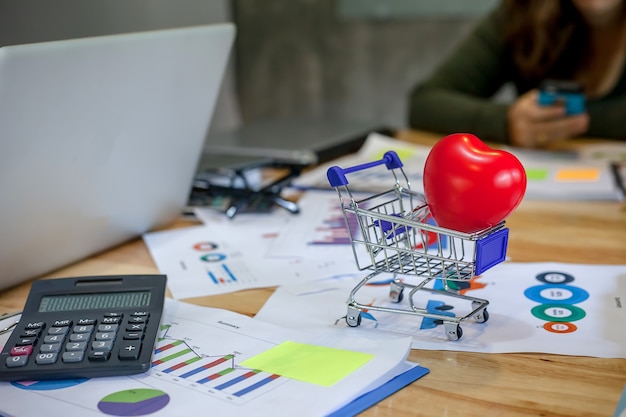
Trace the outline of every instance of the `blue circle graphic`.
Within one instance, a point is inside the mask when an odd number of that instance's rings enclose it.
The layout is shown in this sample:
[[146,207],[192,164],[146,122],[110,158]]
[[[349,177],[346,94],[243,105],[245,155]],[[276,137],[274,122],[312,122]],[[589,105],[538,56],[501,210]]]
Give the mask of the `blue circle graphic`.
[[[531,287],[524,291],[524,295],[531,300],[543,304],[576,304],[585,301],[589,296],[588,292],[578,287],[573,286],[553,285],[539,285],[537,286]],[[553,293],[554,297],[550,298],[545,296],[545,292]],[[564,292],[572,293],[565,298],[561,298]]]

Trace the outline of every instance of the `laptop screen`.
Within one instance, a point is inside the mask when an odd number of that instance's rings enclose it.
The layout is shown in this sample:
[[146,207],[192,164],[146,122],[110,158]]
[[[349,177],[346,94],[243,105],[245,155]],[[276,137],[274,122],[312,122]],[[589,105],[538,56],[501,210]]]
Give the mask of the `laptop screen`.
[[2,195],[0,210],[0,289],[30,279],[118,244],[176,219],[185,205],[209,126],[235,34],[233,24],[211,25],[49,42],[0,48],[0,188]]

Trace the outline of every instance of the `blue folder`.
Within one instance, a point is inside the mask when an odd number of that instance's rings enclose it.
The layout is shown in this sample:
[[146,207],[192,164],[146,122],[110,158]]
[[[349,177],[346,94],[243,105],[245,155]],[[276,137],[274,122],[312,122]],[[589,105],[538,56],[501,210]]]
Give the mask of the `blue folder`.
[[359,397],[345,406],[328,415],[327,417],[348,417],[355,416],[408,385],[416,380],[429,373],[429,369],[419,366],[415,366],[390,380],[386,383],[375,389]]

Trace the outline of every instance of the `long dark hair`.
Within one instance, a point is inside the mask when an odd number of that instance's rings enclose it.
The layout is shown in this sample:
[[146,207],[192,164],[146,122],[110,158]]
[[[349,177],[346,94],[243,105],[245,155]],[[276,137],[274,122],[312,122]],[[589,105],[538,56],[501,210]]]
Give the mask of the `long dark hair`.
[[506,19],[505,28],[505,43],[510,52],[514,64],[528,81],[534,81],[550,78],[566,79],[572,77],[574,71],[580,64],[588,47],[587,27],[582,17],[570,0],[503,0],[503,10]]

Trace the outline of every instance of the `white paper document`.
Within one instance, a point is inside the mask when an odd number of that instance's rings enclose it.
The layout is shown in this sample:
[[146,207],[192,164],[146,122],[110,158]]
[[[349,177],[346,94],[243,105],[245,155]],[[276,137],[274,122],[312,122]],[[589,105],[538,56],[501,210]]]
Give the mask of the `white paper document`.
[[[615,181],[615,177],[607,160],[597,157],[597,146],[590,145],[577,152],[563,151],[526,150],[519,148],[505,147],[504,149],[516,155],[525,168],[528,180],[525,199],[570,200],[598,200],[619,201],[624,197]],[[313,188],[326,189],[330,188],[326,175],[328,168],[335,165],[345,168],[381,159],[386,150],[395,150],[404,164],[403,168],[410,181],[411,188],[418,192],[423,192],[423,171],[426,159],[430,151],[430,147],[408,143],[376,133],[372,133],[358,152],[320,166],[303,174],[293,182],[295,186],[306,189]],[[378,171],[365,170],[350,174],[349,186],[352,191],[378,192],[391,188],[388,177]]]
[[[410,368],[405,361],[410,347],[410,338],[391,338],[385,341],[360,337],[345,331],[310,332],[305,330],[285,329],[225,310],[205,308],[169,300],[166,304],[161,335],[157,343],[151,371],[137,376],[67,380],[0,382],[0,415],[13,417],[68,416],[90,417],[107,415],[126,416],[263,416],[289,415],[302,417],[327,415]],[[371,359],[343,376],[329,387],[307,381],[309,373],[304,366],[311,356],[279,355],[286,373],[293,372],[304,377],[288,377],[281,374],[246,367],[243,363],[254,359],[287,342],[340,351],[347,354],[364,355]],[[334,353],[330,353],[328,361],[332,361]]]
[[[371,310],[362,314],[361,325],[351,329],[356,330],[376,329],[383,338],[393,333],[413,336],[413,348],[497,353],[506,352],[534,352],[614,358],[626,358],[626,333],[622,330],[626,319],[626,265],[593,265],[550,263],[504,263],[465,283],[463,294],[488,300],[489,320],[481,324],[470,318],[461,322],[463,337],[455,342],[448,340],[440,322],[415,315],[382,312]],[[255,318],[295,328],[323,325],[346,328],[347,299],[351,290],[358,281],[352,277],[279,287]],[[388,280],[390,275],[382,273],[356,294],[357,301],[363,304],[408,309],[408,288],[404,292],[404,300],[398,304],[390,301]],[[471,311],[469,302],[423,292],[414,298],[417,306],[448,315],[465,316]],[[406,277],[406,283],[413,283],[410,277]]]
[[[300,188],[309,189],[313,188],[327,190],[331,189],[326,174],[329,167],[336,166],[346,168],[381,159],[386,151],[393,150],[397,153],[403,164],[403,169],[410,180],[411,187],[414,191],[423,192],[423,170],[426,158],[430,151],[430,147],[408,143],[377,133],[371,133],[357,153],[345,156],[319,166],[302,174],[293,181],[293,185]],[[385,175],[384,170],[364,170],[349,174],[350,187],[353,191],[376,192],[392,188],[394,184],[390,181],[391,175]]]
[[531,150],[510,147],[506,149],[517,157],[522,163],[525,169],[527,177],[527,188],[525,198],[530,199],[559,200],[588,200],[621,201],[624,196],[617,184],[616,179],[608,161],[592,157],[590,151],[593,147],[583,147],[580,152]]
[[268,247],[268,255],[275,257],[281,256],[315,258],[320,259],[329,259],[335,262],[350,261],[351,267],[344,271],[336,271],[336,273],[350,272],[354,270],[354,261],[350,238],[338,196],[335,191],[308,190],[300,198],[301,213],[290,221]]
[[209,225],[147,233],[143,238],[160,272],[168,276],[168,286],[175,298],[180,299],[232,292],[252,288],[268,287],[328,277],[351,267],[348,262],[336,262],[331,259],[317,259],[291,256],[267,257],[268,249],[280,229],[270,221],[251,223],[213,223]]

